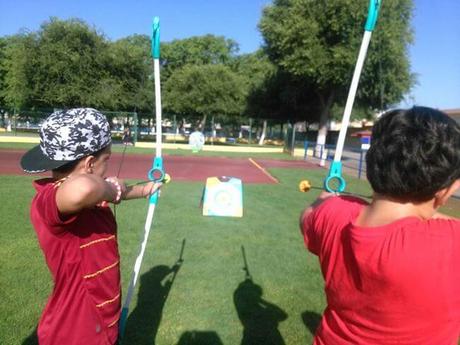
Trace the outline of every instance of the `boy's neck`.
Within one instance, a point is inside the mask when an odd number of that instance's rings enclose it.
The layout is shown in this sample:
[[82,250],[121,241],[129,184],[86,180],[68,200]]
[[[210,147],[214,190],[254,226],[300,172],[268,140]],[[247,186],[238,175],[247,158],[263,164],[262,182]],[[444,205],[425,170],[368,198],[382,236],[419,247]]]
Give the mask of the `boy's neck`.
[[373,200],[369,206],[364,208],[360,215],[358,217],[355,222],[357,225],[373,227],[374,226],[379,226],[391,223],[399,219],[410,217],[416,217],[424,220],[432,218],[436,211],[434,198],[424,202],[404,202],[380,195],[376,193],[373,197]]
[[52,178],[55,180],[60,180],[68,177],[71,174],[66,173],[62,173],[54,172],[53,170],[52,174]]

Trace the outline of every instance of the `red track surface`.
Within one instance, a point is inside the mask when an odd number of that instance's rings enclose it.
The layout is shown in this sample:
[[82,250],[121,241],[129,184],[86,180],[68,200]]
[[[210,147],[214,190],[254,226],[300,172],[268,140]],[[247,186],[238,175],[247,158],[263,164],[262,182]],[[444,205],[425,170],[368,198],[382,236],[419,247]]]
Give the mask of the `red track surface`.
[[[276,182],[265,173],[261,168],[265,169],[274,167],[287,168],[297,168],[314,169],[318,166],[302,161],[279,160],[261,159],[253,159],[261,167],[258,167],[248,159],[240,158],[212,157],[184,156],[167,155],[163,157],[165,170],[171,176],[173,181],[205,181],[207,177],[216,176],[227,176],[236,177],[242,179],[243,183],[263,183],[272,184]],[[147,173],[152,167],[152,155],[127,154],[124,156],[119,177],[127,179],[147,179]],[[20,168],[19,162],[24,150],[10,150],[0,149],[0,174],[18,175],[22,175],[26,174]],[[108,175],[117,175],[122,156],[121,153],[113,153],[110,161]],[[48,172],[42,175],[49,176]]]

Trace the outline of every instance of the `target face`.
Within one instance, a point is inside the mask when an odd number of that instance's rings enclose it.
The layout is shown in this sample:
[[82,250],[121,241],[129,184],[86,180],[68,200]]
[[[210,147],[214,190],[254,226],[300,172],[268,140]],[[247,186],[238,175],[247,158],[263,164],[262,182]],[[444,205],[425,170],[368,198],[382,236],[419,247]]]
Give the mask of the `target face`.
[[197,131],[194,132],[189,135],[189,144],[191,148],[194,152],[198,152],[198,151],[202,150],[203,147],[205,142],[205,138],[203,134],[201,132]]
[[205,189],[203,207],[203,215],[208,216],[221,216],[242,217],[242,183],[240,179],[234,178],[227,178],[209,177],[207,181]]

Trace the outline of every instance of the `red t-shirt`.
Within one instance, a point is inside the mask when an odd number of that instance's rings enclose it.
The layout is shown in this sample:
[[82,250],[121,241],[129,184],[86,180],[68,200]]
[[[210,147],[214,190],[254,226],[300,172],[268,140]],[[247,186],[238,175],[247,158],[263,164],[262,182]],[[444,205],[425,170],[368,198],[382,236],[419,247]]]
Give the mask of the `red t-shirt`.
[[120,314],[121,302],[119,259],[116,230],[116,222],[109,207],[97,207],[84,210],[77,214],[65,219],[60,216],[56,204],[56,186],[50,178],[33,182],[37,192],[32,202],[31,217],[38,239],[54,281],[54,288],[41,317],[38,328],[38,337],[41,345],[62,344],[68,345],[79,344],[92,345],[115,344],[118,336],[118,321]]
[[460,221],[440,219],[423,220],[413,217],[404,218],[387,225],[369,228],[353,225],[354,221],[366,203],[361,199],[349,197],[332,197],[324,202],[303,221],[302,228],[306,245],[310,251],[319,257],[325,284],[327,306],[314,339],[314,344],[411,344],[456,345],[460,334]]

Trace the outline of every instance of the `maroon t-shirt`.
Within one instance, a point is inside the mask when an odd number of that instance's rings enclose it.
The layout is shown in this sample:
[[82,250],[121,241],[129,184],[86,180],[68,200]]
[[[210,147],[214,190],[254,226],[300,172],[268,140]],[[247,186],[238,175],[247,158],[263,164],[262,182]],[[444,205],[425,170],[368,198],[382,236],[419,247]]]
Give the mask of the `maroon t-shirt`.
[[32,202],[31,211],[31,219],[48,266],[54,281],[54,288],[41,317],[38,328],[38,337],[41,345],[58,344],[72,345],[77,344],[94,345],[116,344],[118,333],[118,323],[121,306],[121,296],[119,258],[115,218],[109,207],[96,207],[84,210],[70,217],[65,218],[60,215],[56,203],[56,195],[57,187],[50,178],[34,181],[34,186],[37,192]]
[[311,252],[318,255],[325,284],[327,307],[315,336],[314,344],[371,344],[456,345],[460,332],[460,221],[441,219],[422,220],[415,217],[403,218],[386,225],[375,227],[359,227],[353,223],[366,203],[358,198],[346,197],[330,197],[304,219],[302,226],[306,245]]

